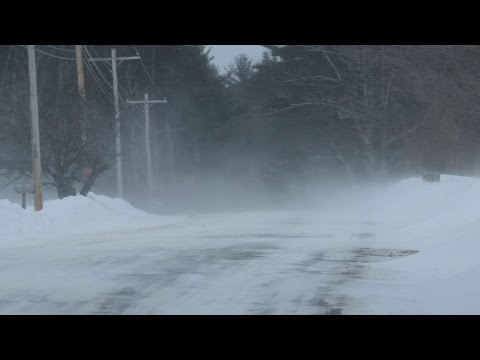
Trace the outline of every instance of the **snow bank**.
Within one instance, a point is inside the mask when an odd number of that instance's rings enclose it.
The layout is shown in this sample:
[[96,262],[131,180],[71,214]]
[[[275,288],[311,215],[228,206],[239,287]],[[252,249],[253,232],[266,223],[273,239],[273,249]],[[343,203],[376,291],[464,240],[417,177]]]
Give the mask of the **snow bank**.
[[367,203],[375,209],[370,215],[378,225],[378,230],[374,246],[393,246],[402,248],[420,250],[418,254],[393,261],[388,264],[389,268],[397,270],[403,270],[411,275],[415,274],[416,281],[427,278],[453,275],[480,264],[480,259],[477,255],[480,251],[480,179],[455,176],[443,175],[440,183],[428,183],[418,178],[412,178],[397,183],[372,196]]
[[369,204],[375,209],[374,214],[382,220],[397,223],[414,223],[423,222],[441,216],[450,222],[447,226],[458,221],[469,221],[475,218],[479,218],[480,202],[471,201],[480,196],[480,179],[446,175],[442,175],[440,183],[428,183],[419,178],[412,178],[401,181],[388,187],[382,191],[372,194]]
[[24,239],[65,235],[86,234],[94,232],[120,230],[149,226],[155,226],[165,224],[183,218],[178,216],[158,216],[149,214],[133,207],[125,201],[120,199],[114,199],[91,193],[86,196],[67,197],[61,200],[49,200],[44,202],[44,209],[37,214],[31,206],[24,210],[18,205],[5,200],[0,200],[0,241],[6,241],[14,239]]
[[371,210],[369,214],[378,224],[378,231],[371,245],[377,247],[410,249],[421,250],[417,254],[391,261],[373,264],[369,268],[371,274],[387,274],[382,280],[370,281],[370,287],[351,284],[352,294],[361,297],[368,293],[367,313],[388,314],[479,314],[480,289],[475,286],[480,277],[480,180],[475,178],[443,175],[439,183],[427,183],[417,177],[401,181],[371,196],[363,205]]

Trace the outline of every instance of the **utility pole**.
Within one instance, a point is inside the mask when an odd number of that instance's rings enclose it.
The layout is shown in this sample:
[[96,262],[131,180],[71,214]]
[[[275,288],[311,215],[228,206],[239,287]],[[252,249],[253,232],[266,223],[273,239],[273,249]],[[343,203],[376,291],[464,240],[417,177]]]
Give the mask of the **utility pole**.
[[167,136],[169,152],[169,158],[170,166],[173,167],[174,165],[173,143],[173,141],[170,133],[174,132],[185,131],[185,128],[181,128],[171,129],[168,121],[166,121],[165,126],[165,131],[160,131],[162,132],[166,132]]
[[28,52],[29,72],[30,94],[31,125],[32,160],[34,200],[34,207],[35,211],[39,211],[43,209],[42,178],[40,144],[39,123],[38,101],[37,88],[35,53],[34,45],[27,45]]
[[[118,196],[123,199],[123,183],[122,166],[121,143],[121,134],[119,105],[118,88],[117,71],[117,67],[125,60],[138,60],[141,58],[138,55],[129,57],[116,57],[116,48],[113,48],[111,58],[92,58],[88,61],[100,61],[111,62],[112,69],[113,83],[114,100],[115,110],[115,125],[116,147],[116,161],[117,183]],[[119,62],[117,65],[117,60]]]
[[169,159],[170,165],[172,168],[172,176],[173,174],[174,159],[173,154],[173,145],[171,137],[171,130],[168,120],[165,124],[165,130],[167,134],[168,143],[169,151]]
[[82,129],[82,141],[85,145],[87,139],[87,135],[86,130],[87,130],[86,107],[85,81],[84,74],[83,62],[82,49],[82,45],[75,45],[76,55],[76,60],[78,83],[78,87],[80,96],[81,104],[81,108],[83,120]]
[[132,104],[144,104],[145,120],[145,135],[146,157],[147,175],[147,179],[149,194],[152,195],[153,187],[152,162],[151,158],[150,135],[150,122],[149,109],[151,104],[160,103],[167,103],[167,99],[159,100],[149,100],[148,93],[145,93],[143,101],[126,101],[127,103]]
[[174,167],[175,163],[173,150],[173,146],[174,146],[171,134],[172,132],[185,131],[185,130],[186,129],[182,128],[171,129],[168,120],[165,123],[165,131],[159,131],[162,132],[166,132],[167,136],[168,145],[169,153],[169,161],[170,179],[171,193],[175,194],[175,176]]

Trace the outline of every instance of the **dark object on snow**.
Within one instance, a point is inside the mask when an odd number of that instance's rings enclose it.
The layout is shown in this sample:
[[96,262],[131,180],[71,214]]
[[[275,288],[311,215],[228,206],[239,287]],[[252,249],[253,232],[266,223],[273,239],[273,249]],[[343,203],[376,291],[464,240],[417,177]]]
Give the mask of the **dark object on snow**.
[[432,183],[433,182],[439,182],[440,180],[440,174],[438,173],[428,173],[424,175],[423,175],[422,179],[425,181]]

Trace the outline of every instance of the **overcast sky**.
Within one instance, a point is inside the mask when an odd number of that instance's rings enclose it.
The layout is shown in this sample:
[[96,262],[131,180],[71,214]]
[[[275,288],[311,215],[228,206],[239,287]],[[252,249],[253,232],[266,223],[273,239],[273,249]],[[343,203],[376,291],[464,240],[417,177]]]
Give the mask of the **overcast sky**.
[[236,55],[243,53],[250,57],[254,61],[260,60],[262,54],[266,49],[259,45],[208,45],[212,48],[211,53],[214,57],[213,61],[216,66],[223,72],[225,67],[229,65],[233,60]]

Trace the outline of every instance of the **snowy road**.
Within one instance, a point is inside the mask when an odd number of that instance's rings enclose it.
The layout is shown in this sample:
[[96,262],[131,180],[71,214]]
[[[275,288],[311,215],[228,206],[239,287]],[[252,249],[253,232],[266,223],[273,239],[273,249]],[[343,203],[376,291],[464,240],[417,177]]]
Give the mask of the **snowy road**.
[[0,313],[43,314],[346,314],[359,312],[365,299],[351,297],[343,291],[347,283],[361,281],[372,276],[368,263],[408,254],[386,249],[374,249],[369,242],[375,237],[376,224],[367,221],[347,223],[321,220],[321,216],[307,213],[293,213],[271,212],[194,216],[170,225],[55,239],[32,239],[16,246],[2,244],[0,256]]
[[414,177],[381,188],[346,191],[322,197],[319,206],[289,206],[289,211],[251,212],[172,216],[153,216],[132,207],[125,201],[92,194],[87,197],[73,197],[45,202],[45,209],[39,213],[0,199],[0,314],[480,314],[480,288],[476,285],[480,276],[480,226],[479,179],[442,175],[442,182],[433,185]]

